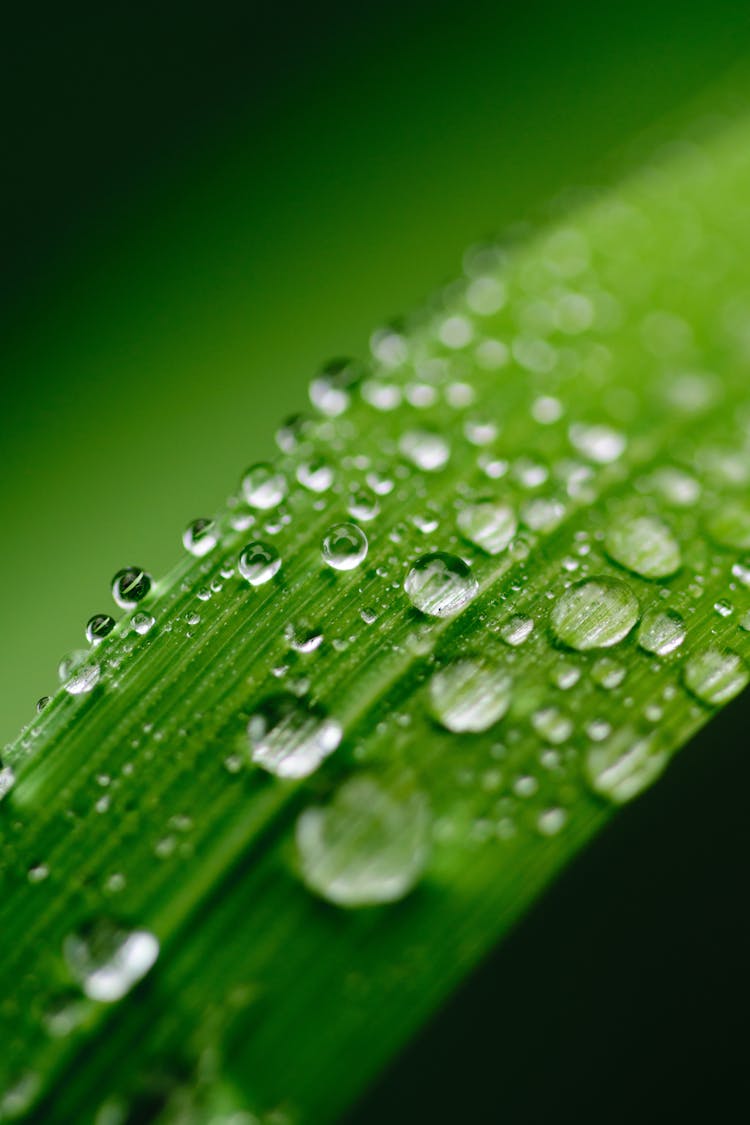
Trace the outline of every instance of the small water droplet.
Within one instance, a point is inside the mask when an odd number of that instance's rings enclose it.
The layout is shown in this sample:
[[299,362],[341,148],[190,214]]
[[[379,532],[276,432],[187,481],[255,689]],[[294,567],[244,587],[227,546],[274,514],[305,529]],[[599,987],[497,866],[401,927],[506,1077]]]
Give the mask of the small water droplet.
[[66,691],[72,695],[85,694],[93,690],[100,678],[101,670],[99,664],[91,661],[89,653],[84,650],[80,650],[70,654],[61,661],[58,671],[60,679]]
[[115,601],[121,608],[129,609],[134,607],[147,596],[151,588],[152,581],[150,575],[139,567],[129,566],[118,571],[112,581],[112,594]]
[[472,544],[491,556],[497,555],[507,548],[517,531],[517,521],[515,512],[509,505],[489,499],[484,499],[466,506],[458,513],[457,524],[462,536]]
[[132,629],[139,635],[146,635],[151,629],[155,623],[155,619],[151,614],[141,611],[133,615],[131,622]]
[[242,550],[238,560],[238,570],[241,576],[253,586],[263,585],[272,579],[278,572],[281,566],[281,558],[275,548],[259,541],[253,541]]
[[700,497],[701,489],[699,482],[687,472],[676,467],[666,466],[655,471],[649,479],[648,484],[664,501],[677,507],[687,507],[696,503]]
[[37,712],[43,711],[47,705],[51,702],[51,696],[46,695],[39,698],[37,702],[36,707]]
[[98,919],[66,937],[63,946],[63,953],[68,969],[89,999],[106,1003],[116,1002],[126,995],[150,970],[158,957],[159,943],[155,936],[147,930],[130,930],[107,919]]
[[350,405],[352,387],[359,381],[360,373],[356,365],[348,359],[337,359],[330,362],[310,383],[309,394],[312,404],[327,417],[337,417],[346,412]]
[[441,617],[450,617],[460,613],[478,593],[478,584],[467,563],[458,557],[447,553],[433,552],[420,557],[409,571],[404,583],[405,593],[415,608],[428,616]]
[[562,594],[553,607],[550,620],[554,634],[559,641],[569,647],[581,651],[610,647],[622,641],[631,631],[638,620],[640,611],[638,600],[624,581],[607,576],[601,576],[579,581]]
[[334,482],[334,468],[321,456],[308,461],[304,462],[299,465],[296,472],[297,479],[302,486],[316,494],[320,494],[328,490]]
[[349,497],[347,508],[349,515],[356,519],[367,522],[374,519],[379,513],[380,509],[380,505],[377,497],[365,490],[360,490]]
[[524,615],[515,615],[502,624],[500,631],[500,635],[502,640],[511,647],[517,647],[521,645],[526,641],[533,631],[535,623],[533,619]]
[[201,558],[208,554],[218,543],[218,535],[215,521],[208,518],[198,518],[190,523],[183,533],[182,539],[184,547],[195,557]]
[[563,828],[567,820],[567,813],[559,807],[542,810],[537,819],[537,827],[540,833],[545,836],[554,836]]
[[621,685],[627,676],[626,668],[610,657],[603,657],[596,661],[591,670],[591,678],[595,684],[605,690],[613,690]]
[[555,498],[547,497],[536,497],[524,502],[521,509],[521,518],[524,524],[533,531],[548,533],[556,529],[565,517],[566,511],[564,504]]
[[640,736],[631,728],[627,727],[617,731],[608,741],[590,748],[586,757],[586,776],[595,792],[617,804],[626,803],[653,783],[663,771],[668,761],[667,753],[658,750],[655,734]]
[[634,516],[624,516],[610,526],[605,536],[605,548],[609,557],[622,566],[644,578],[651,579],[665,578],[674,574],[680,567],[682,562],[680,545],[669,527],[658,518],[647,515]]
[[710,706],[715,706],[729,702],[739,694],[750,681],[750,673],[746,665],[739,655],[731,651],[714,648],[707,648],[690,656],[683,669],[683,681],[688,690],[700,701]]
[[452,732],[475,732],[484,731],[497,722],[507,713],[512,697],[512,678],[494,662],[486,658],[462,658],[433,673],[429,686],[430,710],[439,723]]
[[13,787],[15,783],[15,774],[11,767],[6,765],[0,765],[0,800],[2,800]]
[[243,494],[248,505],[258,510],[269,510],[278,506],[287,494],[287,483],[284,475],[269,463],[257,463],[249,468],[245,473],[241,481]]
[[320,710],[286,692],[267,698],[249,720],[247,730],[252,762],[278,777],[296,779],[306,777],[315,771],[326,757],[336,750],[342,738],[341,725]]
[[402,898],[411,891],[421,876],[427,861],[429,818],[426,800],[417,790],[401,795],[393,793],[372,777],[359,775],[343,783],[327,805],[310,807],[298,817],[295,833],[302,877],[310,890],[335,905],[351,908],[394,902]]
[[116,622],[110,615],[104,614],[96,614],[90,618],[86,626],[85,634],[88,642],[92,645],[97,645],[107,636],[111,633],[115,626]]
[[368,541],[364,532],[355,524],[346,522],[337,524],[330,528],[323,539],[321,551],[323,561],[331,568],[338,571],[349,571],[359,566],[368,554]]
[[653,610],[645,615],[638,632],[638,644],[645,651],[654,655],[663,656],[669,655],[682,645],[686,637],[686,626],[680,614],[672,610],[661,611]]
[[626,447],[626,441],[623,435],[608,425],[600,424],[590,425],[577,423],[570,426],[569,435],[572,444],[578,452],[592,462],[599,464],[609,464],[619,459]]
[[308,624],[288,624],[284,631],[291,648],[302,654],[310,654],[319,648],[323,640],[323,634],[321,630]]
[[446,439],[440,434],[423,430],[412,430],[402,435],[399,444],[400,451],[418,468],[427,472],[434,472],[444,467],[450,457],[450,447]]

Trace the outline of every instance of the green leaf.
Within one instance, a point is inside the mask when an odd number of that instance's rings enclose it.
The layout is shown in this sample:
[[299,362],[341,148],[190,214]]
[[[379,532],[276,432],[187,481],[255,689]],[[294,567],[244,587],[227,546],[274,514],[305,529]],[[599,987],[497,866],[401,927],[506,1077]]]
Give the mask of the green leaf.
[[331,364],[310,385],[315,418],[295,418],[279,430],[277,463],[250,467],[224,511],[187,529],[185,559],[155,582],[138,566],[119,571],[112,590],[126,614],[91,651],[65,661],[65,685],[5,753],[3,812],[2,1116],[12,1120],[36,1109],[45,1122],[86,1120],[102,1102],[111,1119],[220,1120],[241,1107],[267,1121],[332,1121],[612,814],[663,775],[673,754],[750,678],[750,402],[748,391],[750,124],[740,119],[710,137],[668,150],[630,181],[520,243],[477,248],[467,256],[466,275],[411,321],[375,333],[368,362]]

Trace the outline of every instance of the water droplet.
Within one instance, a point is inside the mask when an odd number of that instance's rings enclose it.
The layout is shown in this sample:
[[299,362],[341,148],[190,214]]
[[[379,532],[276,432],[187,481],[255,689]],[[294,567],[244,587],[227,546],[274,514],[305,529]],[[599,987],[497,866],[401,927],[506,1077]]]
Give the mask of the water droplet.
[[355,524],[346,522],[337,524],[330,528],[323,539],[321,551],[323,561],[331,568],[338,571],[346,571],[354,569],[362,563],[368,553],[368,541],[364,532]]
[[337,359],[330,362],[310,384],[309,393],[312,404],[324,415],[331,418],[340,416],[348,409],[351,401],[351,389],[360,379],[360,372],[354,363],[347,359]]
[[638,644],[645,651],[654,655],[663,656],[669,655],[682,645],[686,637],[686,626],[680,614],[672,610],[663,611],[653,610],[646,614],[641,624],[638,634]]
[[591,677],[594,683],[605,690],[613,690],[621,685],[627,676],[626,668],[610,657],[603,657],[596,661],[591,670]]
[[571,719],[556,707],[546,707],[537,711],[532,717],[532,724],[537,734],[550,743],[558,745],[566,741],[572,735],[573,725]]
[[146,974],[153,966],[159,954],[159,942],[153,934],[146,930],[129,930],[107,919],[99,919],[76,932],[68,935],[63,943],[63,953],[68,969],[89,999],[107,1003],[116,1002],[126,995]]
[[515,615],[502,624],[500,631],[500,635],[502,640],[511,647],[518,647],[526,641],[533,631],[535,623],[533,619],[524,615]]
[[746,559],[733,565],[732,570],[732,574],[742,585],[750,588],[750,559]]
[[146,635],[151,629],[155,623],[155,619],[151,614],[141,611],[133,615],[131,622],[132,629],[139,635]]
[[2,800],[13,787],[15,783],[15,774],[11,767],[6,765],[0,765],[0,800]]
[[699,482],[692,476],[683,470],[676,467],[666,466],[655,471],[650,478],[648,483],[664,501],[678,507],[687,507],[696,503],[700,496],[701,490]]
[[372,777],[359,775],[343,783],[328,805],[307,808],[298,819],[295,834],[302,876],[309,889],[333,904],[350,908],[398,901],[411,891],[421,876],[427,861],[429,818],[426,801],[420,793],[394,794]]
[[341,725],[320,710],[288,693],[284,693],[267,698],[250,719],[247,727],[251,761],[280,778],[298,779],[310,775],[339,746],[342,736]]
[[182,538],[183,544],[190,554],[199,558],[204,557],[218,544],[218,536],[215,521],[208,518],[198,518],[190,523],[184,532]]
[[690,656],[683,669],[683,678],[686,688],[700,701],[710,706],[715,706],[729,702],[739,694],[750,681],[750,673],[746,665],[739,655],[729,650],[722,650],[715,648],[709,648]]
[[563,828],[567,820],[567,813],[562,809],[557,807],[544,810],[539,814],[537,821],[537,827],[540,833],[545,836],[554,836]]
[[592,462],[599,464],[609,464],[619,459],[626,447],[626,439],[622,434],[607,425],[590,425],[578,423],[571,425],[569,435],[572,444],[578,452]]
[[281,558],[275,548],[259,541],[253,541],[242,550],[238,560],[238,569],[241,576],[253,586],[259,586],[271,580],[278,572],[281,566]]
[[450,457],[450,446],[444,437],[438,433],[422,430],[414,430],[403,434],[399,443],[399,447],[402,453],[419,469],[430,472],[436,471],[444,467]]
[[521,509],[521,517],[524,524],[533,531],[548,533],[556,529],[565,517],[566,511],[564,504],[557,499],[546,497],[536,497],[525,502]]
[[640,576],[649,579],[665,578],[672,575],[680,568],[682,560],[680,546],[670,528],[658,518],[646,515],[623,517],[612,524],[606,533],[605,546],[608,555],[617,563]]
[[667,753],[658,750],[654,735],[639,736],[632,728],[627,727],[617,731],[608,741],[590,748],[586,757],[586,777],[595,792],[617,804],[625,803],[650,786],[663,771],[668,761]]
[[706,524],[709,534],[714,541],[721,546],[741,550],[750,549],[750,501],[742,499],[737,499],[727,503],[709,516]]
[[37,702],[36,707],[37,712],[43,711],[47,705],[51,702],[51,696],[46,695],[39,698]]
[[121,608],[129,609],[134,607],[147,596],[151,588],[152,581],[150,575],[139,567],[129,566],[117,572],[112,581],[112,594],[115,601]]
[[319,648],[323,640],[323,634],[320,629],[307,624],[288,624],[284,631],[286,637],[292,649],[302,654],[310,654]]
[[457,525],[464,538],[489,555],[497,555],[507,548],[517,532],[517,521],[515,512],[509,505],[489,499],[485,499],[466,506],[457,515]]
[[510,676],[494,662],[484,658],[462,658],[434,673],[429,684],[430,709],[434,717],[447,729],[454,732],[477,732],[486,730],[505,715],[510,705],[512,694],[512,681]]
[[450,617],[460,613],[478,593],[478,583],[466,562],[456,556],[441,552],[433,552],[420,557],[409,571],[404,583],[405,593],[415,608],[428,616],[441,617]]
[[553,631],[559,641],[569,647],[581,651],[610,647],[622,641],[632,630],[639,618],[639,602],[625,582],[608,576],[600,576],[579,581],[562,594],[553,608],[550,619]]
[[97,645],[107,636],[111,633],[115,626],[116,622],[110,615],[104,614],[96,614],[90,618],[86,626],[85,634],[88,642],[93,645]]
[[284,475],[269,463],[258,463],[248,468],[241,481],[243,494],[248,505],[258,510],[269,510],[278,506],[287,494],[287,483]]
[[372,520],[379,514],[380,506],[378,499],[368,491],[364,490],[360,490],[349,497],[347,509],[350,516],[356,519],[366,522]]
[[334,470],[328,462],[320,457],[300,464],[297,469],[296,476],[300,484],[307,489],[317,494],[327,491],[332,485],[334,478]]
[[90,661],[90,654],[85,650],[79,650],[70,654],[62,660],[58,669],[59,677],[66,691],[72,695],[84,694],[92,691],[100,679],[101,671],[99,664]]

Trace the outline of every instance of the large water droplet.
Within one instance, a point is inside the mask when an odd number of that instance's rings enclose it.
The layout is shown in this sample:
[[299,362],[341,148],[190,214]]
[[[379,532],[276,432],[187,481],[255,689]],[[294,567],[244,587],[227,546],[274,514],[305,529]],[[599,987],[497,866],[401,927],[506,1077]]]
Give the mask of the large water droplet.
[[664,578],[674,574],[680,567],[682,562],[680,545],[669,527],[658,518],[647,515],[625,516],[612,524],[606,533],[605,546],[608,555],[617,563],[640,576],[649,579]]
[[743,499],[736,499],[724,505],[710,515],[707,520],[707,529],[712,539],[721,546],[742,550],[750,549],[750,501]]
[[581,651],[611,647],[624,639],[637,623],[639,616],[639,603],[627,584],[620,580],[605,575],[581,581],[572,586],[557,600],[551,615],[551,625],[556,638],[568,647]]
[[450,456],[450,447],[446,439],[440,434],[422,430],[416,430],[403,433],[399,443],[400,450],[416,467],[424,471],[433,472],[443,468]]
[[101,669],[98,663],[86,662],[76,666],[64,683],[65,691],[71,695],[81,695],[92,691],[99,681],[101,674]]
[[454,732],[478,732],[486,730],[504,716],[509,708],[512,696],[512,678],[494,662],[485,658],[462,658],[434,673],[429,684],[430,709],[435,718],[447,729]]
[[449,617],[458,614],[478,593],[478,584],[468,565],[458,557],[444,552],[433,552],[420,557],[408,572],[404,584],[404,590],[414,607],[430,617]]
[[284,475],[269,463],[259,463],[252,466],[247,470],[242,479],[242,490],[246,501],[248,505],[258,510],[269,510],[277,506],[283,500],[287,493],[287,483]]
[[658,750],[655,735],[639,736],[632,728],[626,727],[618,731],[604,743],[591,747],[587,753],[585,766],[588,781],[597,793],[618,804],[625,803],[652,784],[665,768],[668,758],[666,753]]
[[247,545],[241,552],[238,562],[238,568],[240,575],[253,586],[258,586],[264,584],[274,577],[280,569],[282,560],[275,548],[259,541],[254,541]]
[[281,778],[296,779],[305,777],[314,772],[325,758],[335,751],[341,741],[342,731],[340,724],[320,710],[288,693],[282,693],[266,699],[249,720],[247,730],[252,762]]
[[707,648],[691,656],[686,663],[683,670],[683,678],[686,688],[700,701],[710,706],[714,706],[726,703],[736,697],[750,681],[750,673],[746,665],[739,655],[731,651],[714,648]]
[[160,943],[151,932],[144,930],[129,930],[107,919],[100,919],[67,936],[63,945],[63,954],[69,970],[89,999],[109,1003],[116,1002],[128,993],[149,971],[158,957]]
[[429,819],[426,801],[419,792],[395,795],[375,779],[366,775],[354,777],[341,785],[328,805],[308,808],[297,820],[296,839],[302,876],[308,888],[330,902],[343,907],[361,907],[399,900],[412,890],[422,873],[427,862]]
[[115,626],[116,622],[110,615],[104,614],[96,614],[90,618],[86,626],[85,634],[88,642],[93,645],[97,645],[107,636],[111,633]]
[[666,656],[673,652],[682,645],[686,636],[686,628],[683,618],[674,610],[659,611],[653,610],[645,615],[638,632],[638,644],[645,651],[658,656]]
[[368,541],[364,532],[356,524],[345,522],[332,526],[323,539],[321,551],[323,561],[331,568],[340,571],[346,571],[356,568],[366,557],[368,550]]
[[488,554],[494,556],[506,549],[516,534],[517,528],[516,514],[511,506],[488,498],[466,506],[457,515],[457,525],[464,538]]
[[115,601],[121,608],[132,608],[145,598],[151,589],[151,576],[139,567],[129,566],[117,572],[112,581],[112,594]]
[[208,554],[218,543],[218,535],[215,521],[207,518],[198,518],[190,523],[183,533],[183,546],[195,557],[201,558]]

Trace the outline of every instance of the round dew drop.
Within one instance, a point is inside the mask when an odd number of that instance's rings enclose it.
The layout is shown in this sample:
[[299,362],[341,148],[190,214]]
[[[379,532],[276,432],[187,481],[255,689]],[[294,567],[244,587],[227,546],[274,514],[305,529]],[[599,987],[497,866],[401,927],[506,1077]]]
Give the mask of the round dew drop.
[[328,805],[310,807],[299,816],[295,832],[301,874],[309,890],[340,907],[354,908],[393,902],[401,899],[412,890],[423,873],[428,857],[429,814],[426,801],[421,793],[396,794],[387,789],[375,778],[360,774],[343,783]]
[[121,608],[129,609],[134,607],[147,596],[151,588],[152,580],[150,575],[139,567],[129,566],[117,572],[112,581],[112,594],[115,601]]
[[215,521],[207,518],[198,518],[190,523],[183,533],[182,539],[184,547],[194,557],[201,558],[208,554],[218,544],[218,536]]
[[67,936],[63,945],[63,955],[70,972],[89,999],[106,1003],[116,1002],[126,995],[150,970],[159,955],[159,942],[153,934],[146,930],[128,930],[107,919],[99,919],[80,930]]
[[368,549],[368,541],[364,532],[356,524],[344,522],[331,527],[323,539],[321,551],[323,561],[331,568],[338,571],[346,571],[354,569],[360,565],[367,555]]
[[657,517],[647,516],[626,517],[612,524],[605,537],[605,549],[610,558],[623,567],[646,579],[659,579],[671,576],[680,568],[682,561],[680,546],[669,527]]
[[429,699],[431,713],[442,726],[453,732],[480,732],[486,730],[502,718],[508,710],[512,697],[512,678],[493,661],[476,658],[465,658],[458,660],[434,673],[429,683]]
[[517,531],[517,521],[515,511],[508,505],[487,499],[468,505],[458,513],[457,522],[459,530],[464,538],[486,553],[492,556],[499,554],[509,546]]
[[419,469],[429,472],[434,472],[444,468],[450,456],[450,447],[447,441],[439,434],[428,431],[416,430],[409,431],[402,436],[399,443],[400,451]]
[[683,680],[688,691],[700,701],[710,706],[717,706],[728,702],[736,697],[750,682],[750,671],[739,655],[729,650],[722,650],[715,648],[708,648],[691,656],[683,667]]
[[663,771],[668,761],[667,754],[657,749],[654,735],[640,736],[631,728],[627,727],[618,731],[604,743],[591,747],[586,756],[585,771],[588,782],[595,792],[616,804],[626,803],[653,783]]
[[604,424],[592,425],[577,423],[570,426],[569,434],[571,443],[582,456],[597,464],[609,464],[619,459],[626,447],[626,441],[623,435],[609,426]]
[[478,593],[478,584],[467,563],[457,556],[441,552],[433,552],[420,557],[408,572],[404,584],[404,589],[413,606],[426,615],[441,618],[454,616],[462,611]]
[[270,463],[257,463],[247,470],[242,479],[242,491],[248,505],[257,510],[269,510],[278,506],[287,494],[287,483],[283,474],[278,471]]
[[640,611],[638,600],[624,581],[607,576],[599,576],[576,583],[561,595],[552,609],[551,618],[552,630],[559,641],[570,648],[580,651],[585,651],[614,646],[624,639],[638,622]]
[[335,751],[341,742],[342,730],[338,722],[288,692],[267,698],[249,720],[247,731],[252,762],[279,778],[296,779],[307,777],[316,770],[325,758]]
[[88,663],[78,666],[64,684],[65,691],[71,695],[81,695],[92,691],[100,680],[101,672],[99,664],[95,663]]
[[349,359],[338,359],[330,362],[310,384],[309,394],[312,404],[326,417],[337,417],[347,410],[351,401],[351,389],[359,380],[360,374],[355,365]]
[[259,541],[253,541],[244,548],[240,554],[238,562],[238,570],[241,576],[253,586],[260,586],[271,580],[278,572],[281,566],[282,560],[275,548]]
[[687,632],[683,618],[674,609],[665,611],[652,611],[646,614],[639,629],[638,636],[638,644],[640,648],[651,654],[659,656],[666,656],[677,650],[684,642]]
[[116,622],[110,615],[104,614],[96,614],[90,618],[87,623],[85,633],[87,641],[92,645],[97,645],[107,636],[111,633],[115,626]]

